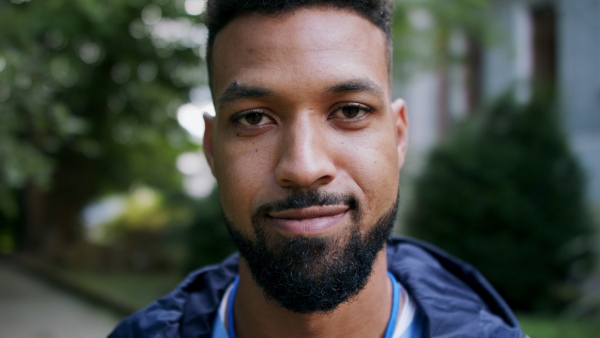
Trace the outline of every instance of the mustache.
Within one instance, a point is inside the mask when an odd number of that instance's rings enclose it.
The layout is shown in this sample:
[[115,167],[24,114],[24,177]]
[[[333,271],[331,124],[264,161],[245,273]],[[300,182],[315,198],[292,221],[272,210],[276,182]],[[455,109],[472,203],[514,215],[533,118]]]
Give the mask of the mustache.
[[353,195],[347,194],[327,193],[329,192],[317,191],[295,190],[289,195],[282,199],[261,205],[255,211],[252,216],[252,220],[257,220],[268,213],[274,211],[282,211],[290,209],[294,209],[305,208],[313,206],[338,205],[342,204],[347,206],[351,210],[357,211],[359,206],[358,201]]

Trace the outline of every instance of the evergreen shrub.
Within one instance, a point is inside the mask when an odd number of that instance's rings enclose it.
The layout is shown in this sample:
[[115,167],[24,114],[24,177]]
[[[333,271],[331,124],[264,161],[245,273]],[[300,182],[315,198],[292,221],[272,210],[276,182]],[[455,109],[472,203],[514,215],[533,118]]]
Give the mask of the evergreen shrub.
[[416,183],[414,200],[407,217],[407,233],[435,244],[477,267],[504,297],[513,308],[521,310],[557,310],[564,298],[571,263],[585,254],[585,246],[579,245],[589,232],[584,196],[584,178],[579,164],[570,150],[558,116],[552,103],[538,98],[525,105],[516,104],[508,95],[455,128],[454,132],[431,152],[426,165]]
[[225,224],[219,198],[218,190],[214,188],[210,195],[196,202],[192,207],[195,212],[194,220],[188,230],[186,239],[187,245],[187,256],[184,265],[184,270],[187,272],[212,264],[218,263],[235,251],[235,246],[231,240]]

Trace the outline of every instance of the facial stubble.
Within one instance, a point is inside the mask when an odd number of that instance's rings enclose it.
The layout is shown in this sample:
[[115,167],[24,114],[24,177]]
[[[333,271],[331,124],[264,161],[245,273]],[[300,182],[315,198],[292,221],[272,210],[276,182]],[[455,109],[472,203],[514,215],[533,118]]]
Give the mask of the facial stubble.
[[[365,286],[371,274],[374,263],[391,232],[397,212],[398,200],[394,202],[390,209],[368,228],[362,224],[361,207],[355,197],[315,192],[295,192],[286,199],[259,207],[252,215],[252,225],[255,236],[254,241],[248,238],[225,216],[225,221],[233,241],[250,269],[254,281],[262,288],[266,299],[274,301],[290,311],[303,314],[329,312],[356,296]],[[324,237],[286,237],[268,228],[266,220],[268,211],[307,207],[315,205],[332,205],[342,203],[348,205],[351,214],[350,221],[339,235]]]

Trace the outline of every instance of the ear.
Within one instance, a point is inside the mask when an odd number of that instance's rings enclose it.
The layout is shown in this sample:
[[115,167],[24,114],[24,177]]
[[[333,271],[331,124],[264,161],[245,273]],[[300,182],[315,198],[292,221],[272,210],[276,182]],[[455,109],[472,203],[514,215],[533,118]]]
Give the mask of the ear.
[[213,132],[215,120],[215,117],[205,112],[204,111],[203,117],[205,125],[205,129],[203,139],[203,148],[206,159],[212,172],[214,177],[215,170],[214,168],[213,137]]
[[399,164],[399,168],[402,168],[405,158],[408,146],[408,120],[406,110],[406,104],[404,100],[400,99],[396,99],[391,106],[394,118],[396,123],[397,137],[397,147]]

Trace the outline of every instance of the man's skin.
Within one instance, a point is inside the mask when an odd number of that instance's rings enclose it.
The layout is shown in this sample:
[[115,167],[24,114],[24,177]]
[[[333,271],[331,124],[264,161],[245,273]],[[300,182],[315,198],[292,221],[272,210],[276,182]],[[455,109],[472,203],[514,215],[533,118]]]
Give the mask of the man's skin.
[[[248,239],[255,239],[250,217],[258,206],[287,197],[292,189],[311,190],[354,195],[361,205],[361,229],[363,233],[393,206],[398,194],[399,172],[404,160],[407,144],[407,120],[403,100],[392,102],[385,35],[377,26],[351,11],[331,8],[308,8],[281,15],[247,15],[236,18],[217,34],[214,44],[211,86],[217,114],[213,117],[205,115],[206,128],[204,146],[208,162],[218,183],[224,214]],[[378,255],[366,286],[358,295],[329,313],[300,314],[284,309],[277,302],[266,300],[262,290],[255,282],[242,257],[239,270],[240,281],[234,305],[236,336],[241,337],[382,337],[389,319],[392,293],[384,248]],[[345,239],[351,221],[350,213],[344,204],[274,212],[270,214],[267,230],[282,236],[319,236]]]

